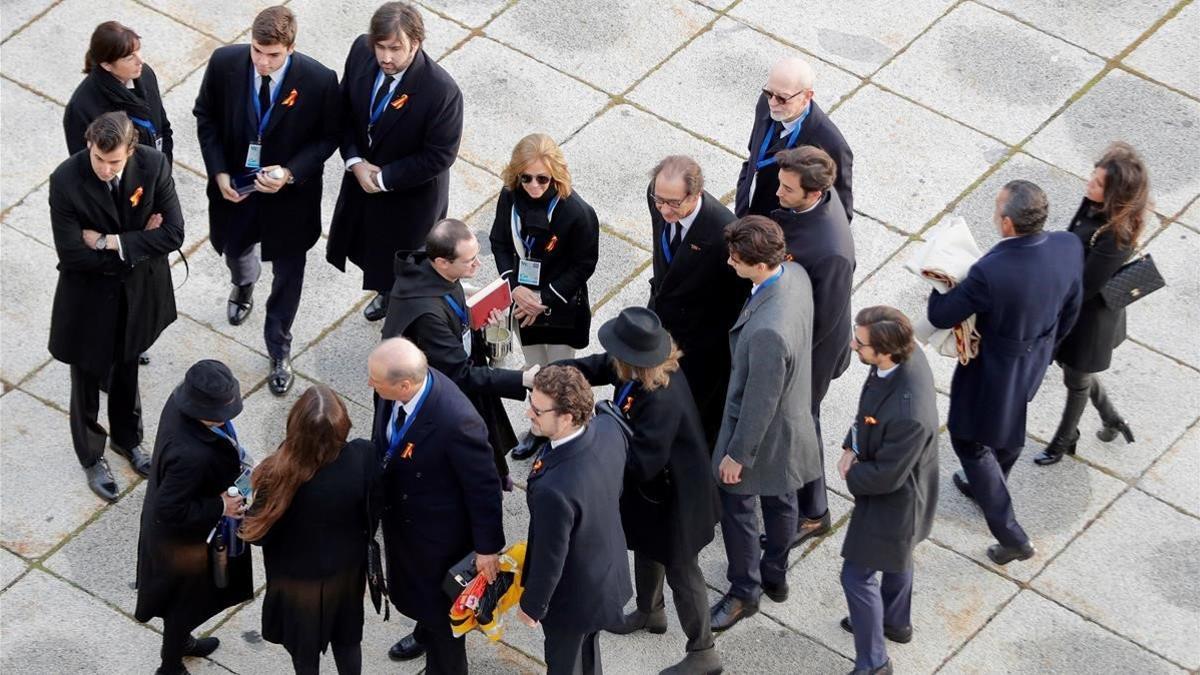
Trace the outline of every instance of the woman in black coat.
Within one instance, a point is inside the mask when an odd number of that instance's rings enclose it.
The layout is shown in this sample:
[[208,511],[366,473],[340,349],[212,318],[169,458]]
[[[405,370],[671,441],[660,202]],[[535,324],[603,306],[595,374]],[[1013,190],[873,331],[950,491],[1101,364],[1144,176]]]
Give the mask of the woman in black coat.
[[339,674],[356,675],[361,671],[361,647],[368,534],[372,529],[366,501],[377,470],[370,440],[346,441],[351,424],[344,403],[327,385],[314,385],[304,392],[291,409],[287,422],[287,435],[277,451],[257,466],[252,477],[254,503],[242,527],[242,537],[263,547],[267,581],[262,610],[262,633],[264,640],[284,645],[291,656],[295,673],[318,673],[320,656],[331,643]]
[[1073,454],[1080,434],[1077,425],[1089,399],[1099,412],[1103,425],[1096,435],[1103,441],[1111,441],[1120,433],[1128,443],[1135,441],[1131,429],[1115,409],[1097,375],[1109,368],[1113,351],[1126,337],[1124,308],[1108,307],[1100,292],[1131,255],[1144,228],[1144,214],[1148,204],[1149,184],[1148,173],[1140,156],[1126,143],[1116,141],[1096,164],[1084,199],[1067,229],[1079,237],[1084,246],[1083,301],[1078,319],[1059,347],[1055,357],[1062,368],[1067,398],[1060,423],[1051,442],[1034,460],[1039,466],[1059,462],[1064,454]]
[[140,144],[151,146],[166,154],[169,160],[173,157],[172,130],[164,108],[156,76],[151,67],[142,61],[140,36],[131,29],[116,21],[108,21],[98,25],[92,34],[83,71],[87,76],[78,85],[65,109],[63,124],[69,153],[73,154],[85,148],[84,131],[97,116],[107,112],[125,111],[137,128]]
[[680,664],[685,672],[713,672],[721,665],[713,646],[706,589],[697,554],[712,540],[719,513],[719,496],[709,467],[710,455],[695,403],[678,361],[682,355],[652,310],[631,306],[600,328],[598,337],[606,353],[556,363],[577,367],[592,385],[614,385],[614,405],[623,412],[632,430],[621,502],[621,514],[628,547],[633,550],[637,608],[609,632],[627,634],[643,629],[656,633],[666,632],[663,590],[664,577],[671,586],[680,622],[688,638],[686,659]]
[[545,365],[554,361],[573,357],[575,349],[585,348],[589,342],[591,314],[587,283],[595,270],[599,253],[599,228],[596,213],[572,187],[570,174],[560,148],[548,135],[538,133],[527,136],[518,142],[502,175],[504,186],[498,199],[496,215],[490,235],[491,246],[500,276],[508,280],[513,290],[514,316],[520,323],[520,338],[526,365]]

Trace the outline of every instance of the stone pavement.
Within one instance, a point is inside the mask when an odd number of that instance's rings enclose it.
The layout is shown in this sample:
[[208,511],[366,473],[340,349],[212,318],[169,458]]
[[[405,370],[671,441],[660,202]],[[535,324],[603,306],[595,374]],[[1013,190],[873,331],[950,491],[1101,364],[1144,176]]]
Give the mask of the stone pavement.
[[[1042,470],[1028,460],[1052,433],[1064,394],[1055,368],[1031,407],[1028,448],[1011,481],[1021,519],[1040,550],[1036,558],[997,569],[982,555],[989,540],[980,514],[944,480],[934,536],[916,551],[915,642],[890,649],[901,672],[1196,672],[1200,664],[1200,351],[1191,340],[1200,324],[1200,69],[1197,65],[1200,7],[1188,0],[1046,2],[1042,0],[658,0],[426,0],[427,48],[457,79],[466,95],[466,129],[452,184],[451,215],[464,218],[487,240],[502,165],[516,139],[545,130],[561,142],[578,185],[601,217],[603,261],[591,282],[597,326],[624,306],[646,301],[650,243],[644,192],[647,170],[665,153],[690,153],[704,165],[712,193],[731,199],[757,93],[770,63],[782,54],[801,53],[818,69],[817,96],[856,152],[856,307],[885,302],[919,314],[926,287],[902,267],[916,240],[949,213],[965,216],[983,246],[993,243],[990,208],[998,187],[1015,176],[1035,180],[1052,196],[1052,228],[1063,228],[1080,199],[1091,164],[1110,140],[1127,139],[1143,152],[1151,169],[1155,207],[1144,240],[1171,285],[1129,310],[1130,340],[1120,347],[1105,380],[1138,436],[1135,445],[1095,441],[1099,419],[1088,411],[1078,456]],[[67,369],[46,354],[55,260],[47,206],[47,176],[66,155],[59,119],[77,81],[87,37],[98,22],[116,17],[142,33],[144,54],[159,74],[176,137],[176,178],[185,209],[190,279],[176,260],[180,318],[156,344],[142,378],[150,442],[159,409],[188,364],[202,357],[221,358],[241,377],[247,396],[240,426],[252,447],[265,454],[281,439],[287,406],[313,381],[328,382],[348,400],[359,433],[371,413],[363,359],[379,335],[358,313],[366,301],[356,273],[342,275],[323,263],[324,245],[314,248],[294,343],[300,382],[284,401],[266,392],[261,309],[241,328],[225,323],[226,271],[207,244],[202,170],[191,110],[207,55],[220,44],[245,41],[250,20],[267,1],[215,3],[183,0],[4,0],[0,5],[0,248],[3,258],[0,538],[0,668],[5,673],[149,673],[156,667],[160,624],[139,625],[131,618],[137,519],[144,488],[119,459],[110,458],[127,493],[117,505],[105,506],[88,491],[71,450],[67,425]],[[841,480],[830,480],[838,530],[795,556],[788,603],[764,602],[761,613],[717,639],[730,673],[846,672],[851,668],[852,640],[836,624],[846,611],[837,576],[849,502]],[[218,616],[202,629],[223,639],[212,659],[188,663],[193,673],[288,673],[286,653],[259,638],[259,604],[252,602]],[[375,1],[291,0],[300,22],[299,47],[340,72],[348,44],[365,28]],[[667,636],[602,637],[605,666],[612,673],[652,673],[681,657],[683,641],[673,615]],[[540,635],[513,625],[501,645],[470,635],[469,648],[475,672],[539,672]],[[423,663],[390,664],[383,653],[409,626],[403,618],[384,624],[369,612],[364,641],[366,672],[419,672]],[[824,420],[851,416],[865,369],[855,366],[829,392]],[[522,491],[505,498],[508,537],[522,539],[527,521]],[[725,586],[721,547],[717,541],[702,556],[714,599]],[[325,220],[332,211],[340,165],[335,157],[328,163]],[[953,364],[935,359],[943,405]],[[958,465],[943,435],[943,480]],[[495,275],[489,258],[481,283]]]

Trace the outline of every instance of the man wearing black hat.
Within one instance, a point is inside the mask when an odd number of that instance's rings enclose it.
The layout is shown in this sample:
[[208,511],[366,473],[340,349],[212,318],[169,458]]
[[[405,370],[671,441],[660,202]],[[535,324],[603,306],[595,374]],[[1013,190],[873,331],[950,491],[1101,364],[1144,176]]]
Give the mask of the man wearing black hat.
[[151,470],[143,506],[138,546],[136,619],[144,623],[154,617],[163,617],[163,639],[159,675],[184,674],[183,656],[207,656],[220,645],[216,637],[195,639],[190,632],[219,611],[253,597],[251,558],[248,552],[238,555],[239,542],[234,532],[245,508],[244,498],[226,493],[249,465],[231,420],[243,410],[238,382],[225,364],[214,360],[203,360],[193,364],[164,407],[159,422]]

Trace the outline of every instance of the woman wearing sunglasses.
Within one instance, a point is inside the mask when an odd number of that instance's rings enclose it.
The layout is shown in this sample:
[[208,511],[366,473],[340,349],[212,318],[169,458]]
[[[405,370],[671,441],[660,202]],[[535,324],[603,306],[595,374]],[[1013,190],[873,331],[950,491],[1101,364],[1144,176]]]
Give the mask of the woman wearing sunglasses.
[[514,316],[520,327],[519,334],[526,365],[545,365],[554,361],[573,357],[575,349],[586,348],[589,339],[591,315],[587,286],[598,261],[599,233],[596,212],[572,189],[571,178],[561,150],[555,141],[545,134],[534,133],[518,141],[502,174],[504,186],[499,196],[490,241],[500,276],[508,280],[513,290]]

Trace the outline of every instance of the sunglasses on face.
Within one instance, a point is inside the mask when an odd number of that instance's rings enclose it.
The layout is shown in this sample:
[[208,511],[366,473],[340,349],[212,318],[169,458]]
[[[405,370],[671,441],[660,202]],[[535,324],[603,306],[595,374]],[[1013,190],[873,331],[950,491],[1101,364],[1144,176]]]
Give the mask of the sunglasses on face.
[[551,177],[546,175],[538,175],[526,174],[522,173],[519,177],[522,184],[528,184],[534,181],[539,185],[544,186],[549,184],[551,180]]
[[761,91],[767,97],[769,101],[772,101],[778,104],[783,104],[802,94],[808,90],[802,90],[793,94],[786,96],[776,93],[764,87]]

